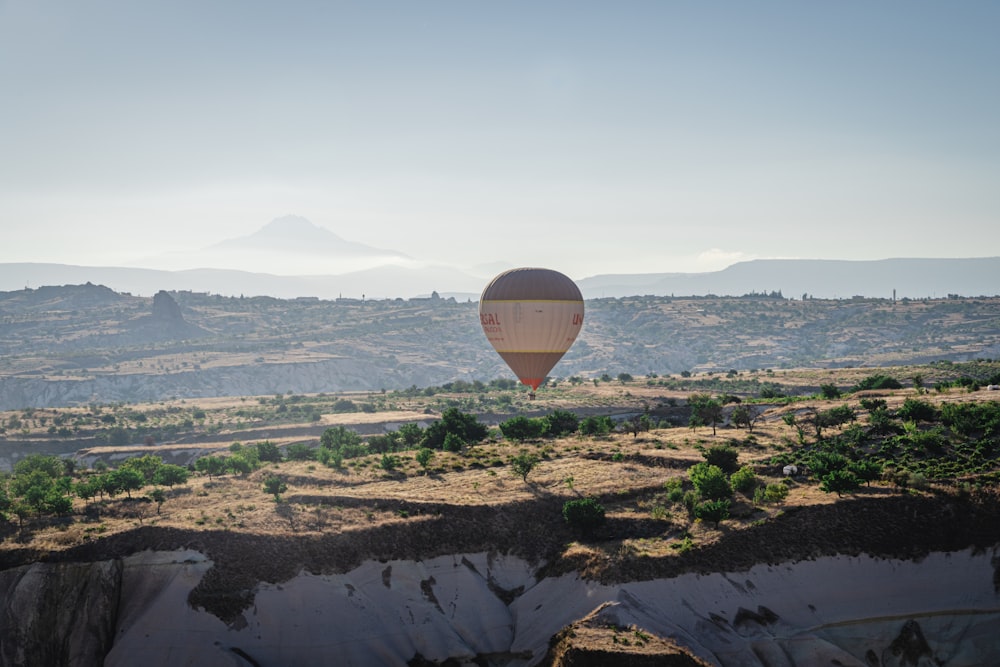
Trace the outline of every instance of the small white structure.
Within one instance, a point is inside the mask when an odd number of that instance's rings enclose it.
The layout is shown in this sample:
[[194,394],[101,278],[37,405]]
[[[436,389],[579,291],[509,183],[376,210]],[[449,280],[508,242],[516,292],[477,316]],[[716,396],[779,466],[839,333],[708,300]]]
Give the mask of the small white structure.
[[782,471],[784,476],[788,477],[793,476],[798,474],[798,468],[794,465],[790,464],[785,466],[784,466]]

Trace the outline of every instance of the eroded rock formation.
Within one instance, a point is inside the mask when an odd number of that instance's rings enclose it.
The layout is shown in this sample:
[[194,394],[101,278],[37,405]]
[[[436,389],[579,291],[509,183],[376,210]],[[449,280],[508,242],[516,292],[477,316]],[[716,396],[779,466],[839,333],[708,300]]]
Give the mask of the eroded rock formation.
[[826,664],[890,667],[909,665],[982,666],[1000,654],[1000,596],[993,584],[998,551],[935,553],[916,561],[837,555],[795,563],[759,565],[745,572],[683,575],[640,582],[600,584],[572,574],[536,579],[536,566],[519,558],[482,553],[442,556],[425,560],[366,561],[342,574],[301,573],[283,582],[259,582],[253,589],[253,604],[227,622],[191,602],[192,592],[213,565],[198,551],[144,551],[125,558],[89,564],[35,564],[0,572],[0,657],[4,664],[86,664],[163,666],[174,665],[327,665],[391,664],[594,665],[613,653],[617,664],[652,664],[781,667]]

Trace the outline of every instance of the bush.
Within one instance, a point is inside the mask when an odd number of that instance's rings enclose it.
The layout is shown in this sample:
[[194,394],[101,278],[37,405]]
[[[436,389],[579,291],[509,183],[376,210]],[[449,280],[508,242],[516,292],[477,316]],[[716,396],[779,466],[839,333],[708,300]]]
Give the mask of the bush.
[[504,437],[510,440],[521,442],[528,440],[541,438],[547,429],[547,422],[540,418],[531,418],[520,415],[500,423],[499,428]]
[[670,502],[681,502],[684,496],[683,483],[681,478],[670,478],[664,485],[667,493],[667,497]]
[[757,478],[753,470],[749,466],[744,466],[732,474],[730,478],[730,482],[733,488],[745,494],[751,493],[757,487]]
[[568,411],[560,410],[555,410],[543,418],[547,425],[546,435],[553,437],[559,437],[571,434],[577,431],[579,427],[579,419],[576,414]]
[[532,471],[539,461],[537,457],[527,452],[523,451],[511,459],[511,468],[514,473],[522,477],[522,480],[526,482],[527,475]]
[[422,448],[416,453],[415,458],[418,464],[425,470],[427,469],[434,456],[434,450],[426,447]]
[[338,455],[342,458],[353,458],[367,454],[367,448],[358,433],[343,426],[335,426],[325,430],[320,439],[321,448]]
[[264,479],[263,489],[266,493],[273,494],[276,502],[280,501],[280,494],[287,490],[287,485],[284,480],[273,474]]
[[849,492],[857,490],[861,485],[861,480],[851,472],[845,469],[834,470],[822,477],[820,489],[825,492],[836,492],[839,498],[844,492]]
[[754,504],[770,503],[774,503],[782,501],[788,496],[789,489],[785,484],[779,483],[769,483],[766,487],[757,489],[754,494]]
[[476,443],[484,439],[488,433],[487,426],[479,422],[474,415],[464,413],[456,408],[448,408],[442,414],[441,419],[430,425],[425,432],[424,442],[425,446],[435,449],[450,449],[445,447],[447,435],[451,434],[453,443],[457,441],[459,447],[450,451],[458,451],[466,444]]
[[724,472],[728,474],[732,473],[738,469],[738,451],[734,448],[728,445],[716,445],[703,452],[703,455],[709,465],[713,465],[718,467]]
[[926,401],[910,398],[906,398],[903,404],[897,411],[897,416],[905,421],[920,422],[932,422],[937,420],[938,416],[938,412],[934,406]]
[[899,381],[892,377],[884,374],[877,373],[863,379],[854,386],[851,391],[854,392],[866,390],[887,389],[901,389],[902,385]]
[[614,424],[611,418],[607,416],[589,416],[580,421],[579,430],[581,434],[590,436],[597,435],[605,435],[611,432],[614,428]]
[[597,528],[604,524],[606,519],[605,508],[595,498],[589,497],[587,498],[570,500],[564,503],[562,513],[565,520],[570,527],[584,535],[589,536]]
[[268,440],[264,440],[256,444],[257,456],[258,460],[264,462],[282,462],[282,454],[276,444]]
[[838,387],[833,384],[822,384],[820,387],[820,394],[823,399],[836,399],[841,397],[841,393]]
[[808,461],[810,471],[816,479],[821,479],[832,472],[847,469],[851,462],[848,458],[839,453],[823,451],[814,452]]
[[288,460],[293,461],[298,461],[315,460],[316,456],[316,451],[310,446],[303,443],[293,443],[286,448],[286,455]]
[[732,488],[722,469],[717,466],[706,463],[697,463],[689,469],[688,474],[699,496],[704,499],[711,500],[717,500],[728,498],[732,495]]
[[729,499],[713,500],[705,501],[696,505],[694,511],[696,518],[706,521],[712,521],[717,528],[721,521],[728,518],[731,505]]

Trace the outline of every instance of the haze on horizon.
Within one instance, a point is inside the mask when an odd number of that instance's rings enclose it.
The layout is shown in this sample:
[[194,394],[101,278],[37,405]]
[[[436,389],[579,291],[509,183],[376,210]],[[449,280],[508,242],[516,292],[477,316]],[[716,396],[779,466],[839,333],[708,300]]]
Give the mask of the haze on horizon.
[[[1000,93],[995,69],[1000,60],[1000,3],[810,3],[554,2],[550,3],[374,2],[293,3],[93,2],[8,0],[0,3],[0,222],[4,231],[0,261],[192,268],[168,264],[192,252],[256,232],[274,218],[297,214],[347,240],[405,253],[417,261],[466,267],[497,263],[552,266],[576,278],[598,274],[718,270],[739,260],[769,257],[854,259],[991,256],[1000,248]],[[274,262],[259,271],[295,272]]]

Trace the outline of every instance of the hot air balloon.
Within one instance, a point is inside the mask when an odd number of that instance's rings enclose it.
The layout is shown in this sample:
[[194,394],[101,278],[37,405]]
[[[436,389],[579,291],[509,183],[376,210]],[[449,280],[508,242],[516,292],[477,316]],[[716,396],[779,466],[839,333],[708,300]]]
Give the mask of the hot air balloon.
[[531,388],[531,397],[550,371],[572,345],[581,330],[584,317],[584,303],[580,290],[570,278],[556,271],[542,268],[517,268],[498,274],[486,287],[481,295],[479,308],[481,325],[490,343],[523,384]]

